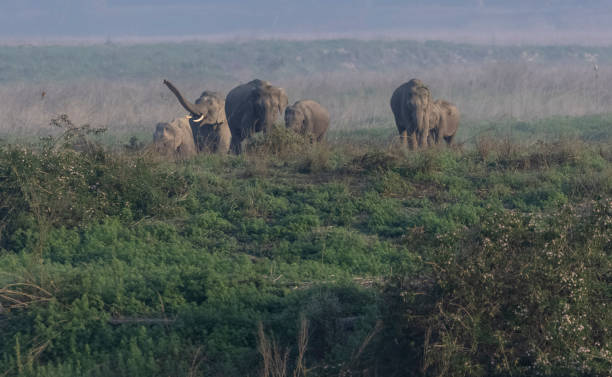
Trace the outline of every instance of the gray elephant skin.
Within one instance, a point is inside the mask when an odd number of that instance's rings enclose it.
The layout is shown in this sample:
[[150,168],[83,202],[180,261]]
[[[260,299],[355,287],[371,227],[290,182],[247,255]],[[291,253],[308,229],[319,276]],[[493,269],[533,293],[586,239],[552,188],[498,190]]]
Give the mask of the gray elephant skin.
[[204,91],[197,100],[193,103],[185,99],[178,89],[170,81],[164,80],[164,84],[174,93],[179,102],[190,114],[189,123],[191,128],[194,141],[198,152],[208,152],[226,154],[229,150],[231,139],[231,135],[225,112],[225,101],[222,95],[218,93],[209,91]]
[[439,145],[443,139],[448,145],[451,145],[459,126],[460,118],[460,114],[458,108],[453,104],[444,100],[436,100],[433,104],[430,114],[430,130],[431,144]]
[[328,110],[318,103],[312,100],[301,100],[286,108],[285,113],[285,121],[286,127],[293,130],[302,135],[311,135],[318,141],[322,140],[328,128],[329,128],[330,118]]
[[391,98],[390,104],[400,136],[403,145],[414,149],[419,147],[423,148],[428,146],[430,114],[432,102],[430,90],[418,79],[413,79],[398,87],[394,92]]
[[266,131],[273,126],[280,114],[282,116],[288,103],[288,99],[285,91],[281,88],[275,87],[268,82],[263,80],[256,79],[244,84],[240,85],[231,90],[226,97],[225,108],[228,122],[232,137],[231,142],[231,150],[235,153],[241,153],[241,144],[243,140],[249,137],[256,132]]
[[165,122],[157,124],[153,137],[154,145],[155,150],[159,153],[166,156],[183,159],[195,156],[197,152],[188,118],[183,117],[175,119],[169,123]]

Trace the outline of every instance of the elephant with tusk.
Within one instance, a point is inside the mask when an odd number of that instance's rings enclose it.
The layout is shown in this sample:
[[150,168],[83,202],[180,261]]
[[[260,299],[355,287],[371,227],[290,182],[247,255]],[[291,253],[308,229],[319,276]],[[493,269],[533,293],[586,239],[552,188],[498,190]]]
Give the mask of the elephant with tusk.
[[391,98],[390,104],[401,139],[403,145],[412,149],[427,147],[430,127],[430,112],[432,108],[432,99],[430,91],[419,79],[412,79],[395,90]]
[[228,93],[225,103],[225,110],[232,137],[231,142],[231,151],[237,154],[241,153],[241,142],[256,132],[266,131],[273,126],[280,114],[283,114],[288,103],[288,99],[285,91],[281,88],[275,87],[268,82],[263,80],[256,79],[247,83],[237,86]]
[[163,80],[164,84],[172,91],[180,103],[190,114],[188,118],[195,144],[199,153],[204,151],[223,154],[229,151],[231,140],[231,134],[225,114],[225,100],[219,93],[208,91],[204,91],[197,100],[193,103],[185,99],[178,89],[168,80]]

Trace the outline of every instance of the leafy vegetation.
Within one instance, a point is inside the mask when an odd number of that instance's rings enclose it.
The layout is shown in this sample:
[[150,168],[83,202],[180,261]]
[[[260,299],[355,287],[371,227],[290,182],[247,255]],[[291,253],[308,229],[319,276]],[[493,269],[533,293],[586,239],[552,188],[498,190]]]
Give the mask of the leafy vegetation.
[[[432,375],[608,375],[612,362],[609,328],[612,318],[609,306],[612,239],[612,149],[610,144],[563,139],[526,146],[510,138],[478,138],[475,147],[408,152],[367,141],[368,135],[346,136],[332,144],[316,146],[279,130],[253,141],[243,156],[204,155],[182,162],[161,161],[133,143],[124,152],[78,142],[95,131],[60,121],[65,135],[30,144],[0,146],[0,371],[8,376],[107,376],[290,375]],[[592,122],[593,133],[608,132],[607,123]]]

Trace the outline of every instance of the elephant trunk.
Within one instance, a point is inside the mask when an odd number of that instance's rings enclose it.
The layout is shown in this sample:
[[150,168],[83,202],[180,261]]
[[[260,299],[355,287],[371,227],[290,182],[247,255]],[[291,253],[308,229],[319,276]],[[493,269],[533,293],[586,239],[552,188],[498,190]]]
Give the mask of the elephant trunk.
[[260,132],[262,131],[267,132],[271,127],[274,124],[275,118],[273,110],[268,108],[265,103],[255,103],[255,120],[253,124],[253,128],[255,132]]
[[194,103],[190,102],[184,98],[177,88],[170,82],[164,79],[163,83],[174,93],[178,100],[181,105],[194,117],[200,117],[203,115],[198,111],[196,106]]
[[416,110],[414,113],[414,125],[416,129],[415,131],[422,131],[424,127],[424,110],[422,106],[417,106]]
[[416,120],[415,124],[416,128],[417,140],[419,147],[427,147],[427,138],[429,131],[430,127],[430,123],[429,119],[430,113],[429,104],[425,105],[425,106],[421,105],[417,107],[416,112]]

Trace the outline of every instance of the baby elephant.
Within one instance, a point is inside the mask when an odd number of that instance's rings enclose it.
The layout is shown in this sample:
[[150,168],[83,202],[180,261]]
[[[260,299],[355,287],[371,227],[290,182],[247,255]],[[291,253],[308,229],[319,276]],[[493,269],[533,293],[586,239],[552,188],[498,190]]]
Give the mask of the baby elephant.
[[285,113],[285,119],[286,127],[291,129],[303,135],[310,134],[318,141],[322,140],[329,126],[330,120],[329,112],[323,106],[316,102],[311,100],[302,100],[295,103],[295,104],[286,108]]
[[193,135],[189,120],[187,117],[173,119],[170,123],[158,123],[153,137],[155,150],[161,154],[166,156],[180,158],[187,158],[197,155],[197,150],[194,141]]
[[460,114],[457,107],[453,104],[443,100],[436,100],[432,106],[432,110],[430,113],[430,133],[429,137],[433,144],[438,145],[443,138],[449,146],[451,144],[457,131],[460,119]]

